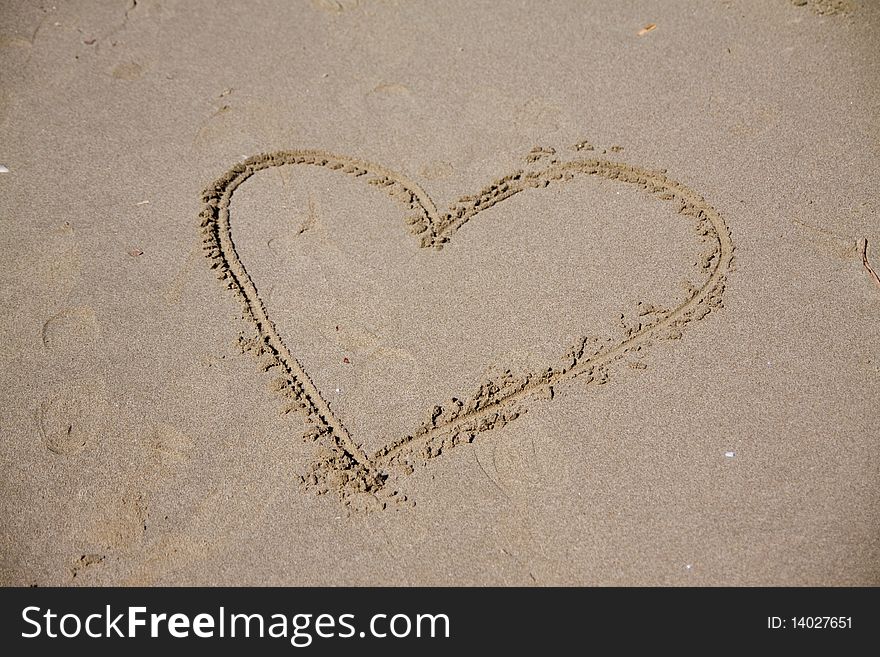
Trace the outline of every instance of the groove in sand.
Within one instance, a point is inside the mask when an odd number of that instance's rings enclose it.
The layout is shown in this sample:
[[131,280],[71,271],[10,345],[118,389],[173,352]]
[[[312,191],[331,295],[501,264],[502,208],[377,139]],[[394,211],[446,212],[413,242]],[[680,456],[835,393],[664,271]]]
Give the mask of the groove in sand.
[[[500,178],[473,196],[462,197],[441,215],[428,195],[413,181],[380,165],[317,150],[296,150],[257,155],[232,168],[203,193],[204,207],[200,214],[205,249],[218,276],[242,303],[244,317],[254,325],[255,336],[241,339],[242,348],[260,357],[263,369],[281,371],[273,386],[288,402],[284,412],[299,411],[309,427],[306,434],[320,443],[322,452],[303,481],[323,492],[333,489],[346,501],[359,492],[373,497],[385,488],[391,470],[411,472],[416,462],[424,462],[463,442],[471,442],[477,434],[513,421],[522,411],[516,406],[531,397],[553,395],[554,387],[578,377],[603,383],[609,365],[629,351],[650,344],[651,340],[677,334],[681,328],[719,306],[734,253],[730,232],[720,215],[698,194],[660,172],[609,160],[589,159],[536,165]],[[562,364],[516,377],[508,372],[503,381],[485,381],[474,397],[466,401],[454,399],[447,407],[435,406],[430,421],[409,435],[401,437],[369,456],[337,418],[300,363],[290,352],[267,313],[266,308],[234,245],[230,220],[230,204],[234,191],[246,180],[261,170],[287,165],[311,165],[336,170],[383,189],[407,208],[405,222],[422,247],[440,250],[458,230],[480,212],[526,190],[572,180],[579,175],[590,175],[635,185],[664,200],[677,204],[677,212],[693,220],[699,237],[710,245],[700,264],[706,279],[672,310],[644,313],[657,316],[654,321],[628,328],[624,340],[602,346],[587,353],[587,338],[575,345]],[[398,494],[384,490],[389,499]]]

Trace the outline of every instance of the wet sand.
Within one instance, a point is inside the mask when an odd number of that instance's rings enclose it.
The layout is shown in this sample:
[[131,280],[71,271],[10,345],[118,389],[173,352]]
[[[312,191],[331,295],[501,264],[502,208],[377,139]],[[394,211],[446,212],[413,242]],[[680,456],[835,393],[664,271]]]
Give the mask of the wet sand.
[[251,584],[304,585],[877,585],[880,581],[880,331],[880,287],[868,269],[880,269],[880,223],[874,187],[880,171],[880,7],[852,0],[518,4],[348,0],[236,3],[127,1],[115,3],[6,3],[0,14],[0,205],[3,303],[0,526],[0,581],[6,585]]

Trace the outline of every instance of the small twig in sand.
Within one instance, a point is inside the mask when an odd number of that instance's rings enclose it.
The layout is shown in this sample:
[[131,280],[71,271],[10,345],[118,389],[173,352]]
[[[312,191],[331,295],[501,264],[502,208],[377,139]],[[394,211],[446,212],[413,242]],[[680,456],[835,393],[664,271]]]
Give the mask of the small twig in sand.
[[871,266],[868,261],[867,252],[867,247],[868,241],[865,237],[861,242],[861,250],[862,262],[865,268],[872,277],[875,284],[880,288],[880,277],[877,273]]

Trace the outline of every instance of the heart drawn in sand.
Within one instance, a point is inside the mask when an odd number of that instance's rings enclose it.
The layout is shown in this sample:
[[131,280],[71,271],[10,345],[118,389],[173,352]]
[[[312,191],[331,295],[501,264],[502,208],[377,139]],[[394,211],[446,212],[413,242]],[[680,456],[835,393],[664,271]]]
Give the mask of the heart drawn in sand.
[[[406,499],[387,483],[459,444],[473,441],[478,434],[507,424],[525,411],[525,403],[534,397],[552,398],[555,386],[577,378],[585,382],[604,382],[608,367],[629,351],[647,346],[654,340],[680,336],[681,328],[720,306],[726,277],[732,263],[733,247],[729,231],[721,216],[698,194],[663,173],[600,158],[542,162],[540,157],[530,157],[533,167],[500,178],[474,195],[461,198],[442,214],[420,186],[398,173],[372,163],[316,150],[295,150],[254,156],[233,167],[202,194],[205,205],[199,216],[205,248],[219,279],[243,304],[243,316],[255,330],[253,336],[240,338],[242,349],[256,355],[263,370],[277,372],[272,387],[285,399],[285,412],[299,411],[307,426],[305,435],[319,444],[319,455],[302,482],[320,492],[335,490],[345,502],[367,499],[384,508],[388,499]],[[411,433],[394,440],[370,455],[354,440],[277,331],[244,264],[237,253],[231,230],[230,205],[235,190],[258,171],[286,165],[321,167],[354,177],[385,191],[404,206],[404,220],[422,248],[442,249],[460,227],[484,210],[527,190],[565,183],[584,176],[595,176],[642,188],[650,194],[673,204],[678,213],[693,222],[697,238],[709,246],[700,263],[705,280],[689,289],[683,302],[671,309],[645,308],[635,324],[627,326],[622,340],[596,344],[585,338],[544,369],[516,375],[508,372],[499,380],[482,383],[469,400],[454,399],[431,410],[430,419]]]

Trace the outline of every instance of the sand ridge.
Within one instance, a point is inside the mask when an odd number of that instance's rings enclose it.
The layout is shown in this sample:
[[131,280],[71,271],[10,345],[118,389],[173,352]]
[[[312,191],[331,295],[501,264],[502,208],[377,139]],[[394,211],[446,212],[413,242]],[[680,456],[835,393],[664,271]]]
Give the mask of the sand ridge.
[[[235,166],[204,191],[200,223],[206,253],[221,282],[242,302],[243,314],[256,333],[239,337],[242,351],[255,354],[263,371],[278,371],[271,388],[285,400],[282,413],[299,412],[306,423],[305,438],[319,443],[317,458],[301,482],[320,493],[335,491],[343,502],[365,509],[386,507],[388,500],[406,501],[406,496],[387,483],[401,474],[408,474],[458,444],[472,442],[478,434],[506,425],[527,410],[522,404],[531,398],[553,399],[555,387],[573,379],[600,384],[607,380],[609,366],[630,351],[649,346],[654,339],[678,339],[684,326],[720,307],[734,249],[729,229],[718,212],[697,193],[661,172],[605,159],[558,160],[555,149],[535,146],[525,158],[530,166],[498,179],[475,194],[461,197],[441,214],[430,197],[416,182],[381,165],[319,150],[295,150],[256,155]],[[660,200],[671,202],[679,214],[693,221],[696,235],[708,248],[698,264],[705,277],[701,284],[689,284],[685,299],[676,307],[666,309],[640,304],[636,320],[630,323],[620,314],[624,336],[621,341],[584,336],[559,361],[543,370],[516,374],[508,370],[497,380],[483,380],[470,400],[453,399],[428,411],[428,420],[411,433],[393,441],[369,455],[349,433],[278,332],[255,285],[235,248],[230,207],[234,191],[257,172],[290,164],[322,167],[364,180],[368,184],[384,190],[407,210],[404,222],[423,248],[441,250],[457,231],[480,212],[526,190],[574,180],[579,176],[596,176],[637,186]],[[577,151],[594,149],[583,140],[572,148]]]

